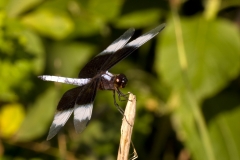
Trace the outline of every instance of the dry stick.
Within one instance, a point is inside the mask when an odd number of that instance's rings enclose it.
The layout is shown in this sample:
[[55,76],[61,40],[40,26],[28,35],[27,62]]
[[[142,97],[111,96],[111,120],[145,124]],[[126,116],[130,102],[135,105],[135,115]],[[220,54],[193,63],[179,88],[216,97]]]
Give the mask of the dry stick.
[[121,135],[120,144],[118,152],[118,156],[117,160],[127,160],[128,158],[129,151],[131,140],[132,131],[134,123],[136,110],[136,96],[131,93],[129,95],[129,99],[126,107],[122,124],[121,129]]

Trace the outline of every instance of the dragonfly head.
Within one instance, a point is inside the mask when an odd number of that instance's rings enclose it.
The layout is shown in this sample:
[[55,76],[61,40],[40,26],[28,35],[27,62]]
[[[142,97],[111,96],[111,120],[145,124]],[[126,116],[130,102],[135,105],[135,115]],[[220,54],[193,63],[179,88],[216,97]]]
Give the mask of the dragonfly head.
[[127,77],[123,74],[118,74],[117,76],[116,74],[115,82],[114,83],[117,88],[124,88],[126,85],[128,81]]

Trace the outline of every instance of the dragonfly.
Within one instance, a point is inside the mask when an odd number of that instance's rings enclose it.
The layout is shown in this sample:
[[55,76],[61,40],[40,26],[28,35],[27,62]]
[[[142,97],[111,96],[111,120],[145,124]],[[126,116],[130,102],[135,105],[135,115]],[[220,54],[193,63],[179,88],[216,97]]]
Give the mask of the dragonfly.
[[119,98],[127,96],[121,92],[120,89],[125,87],[128,81],[127,77],[123,74],[111,74],[108,70],[114,66],[119,62],[128,56],[137,49],[145,43],[150,40],[154,37],[165,28],[165,24],[161,24],[155,28],[135,39],[129,42],[128,42],[134,33],[135,30],[132,28],[129,29],[122,35],[108,46],[107,48],[97,55],[84,66],[79,73],[77,78],[59,77],[61,76],[42,75],[37,77],[45,81],[51,81],[75,85],[78,86],[65,92],[58,103],[56,112],[48,134],[47,140],[52,139],[60,130],[65,124],[68,120],[72,113],[74,114],[74,127],[77,133],[81,133],[86,127],[88,123],[91,118],[94,101],[98,89],[99,90],[108,90],[113,91],[114,103],[118,108],[123,115],[123,111],[117,104],[115,98],[115,93],[117,93]]

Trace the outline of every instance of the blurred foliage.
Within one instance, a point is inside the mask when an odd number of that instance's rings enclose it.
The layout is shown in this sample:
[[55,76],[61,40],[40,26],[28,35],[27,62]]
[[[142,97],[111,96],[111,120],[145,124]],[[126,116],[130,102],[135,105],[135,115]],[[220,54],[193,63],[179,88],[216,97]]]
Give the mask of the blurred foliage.
[[[130,27],[137,28],[134,38],[164,22],[168,25],[156,38],[147,43],[126,59],[110,70],[114,73],[124,73],[128,77],[129,82],[124,92],[132,91],[137,97],[137,115],[134,127],[133,140],[140,159],[165,159],[169,160],[176,159],[240,160],[240,130],[238,122],[240,115],[240,9],[240,0],[195,0],[179,1],[175,0],[163,1],[152,0],[154,1],[134,0],[129,1],[117,0],[85,0],[25,0],[20,2],[16,0],[0,0],[0,159],[6,160],[15,159],[83,159],[87,160],[100,159],[116,159],[120,135],[121,115],[114,106],[111,92],[99,91],[95,101],[92,119],[85,131],[79,135],[75,133],[71,118],[62,130],[51,141],[45,141],[58,102],[64,92],[74,86],[40,81],[36,76],[44,74],[69,77],[77,77],[79,71],[90,59],[105,48]],[[126,102],[119,102],[122,107]]]

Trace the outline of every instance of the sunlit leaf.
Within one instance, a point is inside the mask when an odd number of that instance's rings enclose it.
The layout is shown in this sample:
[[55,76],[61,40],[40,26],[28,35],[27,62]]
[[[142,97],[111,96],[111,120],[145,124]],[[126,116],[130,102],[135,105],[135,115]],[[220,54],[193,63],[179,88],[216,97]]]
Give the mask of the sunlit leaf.
[[107,23],[110,21],[114,21],[114,19],[118,17],[123,1],[121,0],[107,1],[109,0],[92,0],[88,1],[78,1],[79,3],[73,2],[75,1],[69,2],[69,8],[72,13],[74,16],[74,20],[76,25],[74,33],[72,36],[79,36],[83,37],[90,36],[96,34],[108,32],[106,28],[106,21]]
[[107,0],[89,0],[88,3],[88,8],[87,8],[89,12],[98,16],[104,19],[105,20],[110,20],[114,18],[119,14],[123,1],[124,0],[115,0],[111,1]]
[[80,16],[76,18],[75,19],[75,30],[72,36],[75,37],[75,36],[86,37],[94,35],[99,33],[104,26],[106,24],[101,20],[99,20],[99,18],[95,16],[85,17]]
[[161,15],[161,11],[158,9],[150,9],[148,10],[143,10],[132,12],[128,14],[126,14],[120,17],[116,22],[116,26],[120,28],[127,28],[132,27],[137,28],[149,26],[149,25],[158,23],[158,21]]
[[5,138],[9,138],[15,134],[18,129],[19,129],[22,122],[25,116],[25,113],[22,105],[20,104],[15,103],[13,104],[8,104],[1,107],[0,112],[0,135]]
[[10,1],[8,0],[1,0],[0,2],[0,6],[1,8],[5,8],[7,3]]
[[39,36],[29,30],[23,30],[22,33],[22,37],[23,35],[26,40],[27,41],[23,44],[24,46],[24,47],[29,54],[33,56],[33,59],[30,60],[30,63],[32,63],[32,67],[31,67],[35,74],[39,74],[44,69],[43,65],[44,67],[44,47],[41,40]]
[[49,10],[45,9],[39,9],[23,17],[22,21],[28,26],[32,27],[33,28],[42,34],[50,37],[56,39],[62,39],[69,35],[73,30],[74,26],[73,22],[67,14],[63,12],[53,12]]
[[[180,39],[176,39],[175,31],[174,27],[181,28],[178,26],[174,26],[173,22],[169,21],[166,28],[162,33],[161,41],[159,44],[159,54],[157,54],[158,63],[156,65],[158,72],[161,75],[163,79],[173,90],[172,94],[168,102],[174,112],[172,114],[175,129],[178,135],[179,139],[183,141],[186,146],[191,152],[194,159],[209,159],[209,154],[206,145],[213,150],[215,142],[210,139],[210,144],[206,144],[206,137],[204,140],[202,135],[203,127],[199,132],[199,117],[196,117],[196,111],[200,115],[198,108],[194,108],[192,101],[196,104],[205,98],[218,92],[224,88],[234,78],[238,75],[240,67],[240,45],[239,47],[240,40],[236,28],[227,22],[219,19],[212,21],[206,21],[198,17],[188,19],[181,18],[181,25],[183,42],[188,64],[187,76],[188,80],[184,79],[179,62],[177,43]],[[194,95],[189,96],[191,94],[187,85],[191,86]],[[206,136],[211,137],[208,133]],[[195,102],[194,96],[197,98]],[[213,153],[215,157],[217,153]],[[209,133],[206,129],[205,132]]]
[[29,10],[33,7],[42,2],[44,0],[27,0],[21,1],[21,2],[20,4],[18,0],[9,0],[8,3],[7,8],[6,6],[7,10],[7,14],[11,17],[13,17],[17,16],[27,10]]
[[[200,18],[188,19],[181,18],[181,23],[183,42],[188,63],[188,76],[190,85],[194,92],[197,99],[201,99],[215,93],[227,85],[229,81],[236,77],[240,70],[240,41],[239,34],[234,26],[223,20],[206,21]],[[159,74],[161,74],[163,79],[173,88],[184,89],[184,84],[182,80],[182,74],[179,62],[174,25],[172,21],[168,21],[166,29],[162,33],[162,35],[158,50],[156,67]]]

